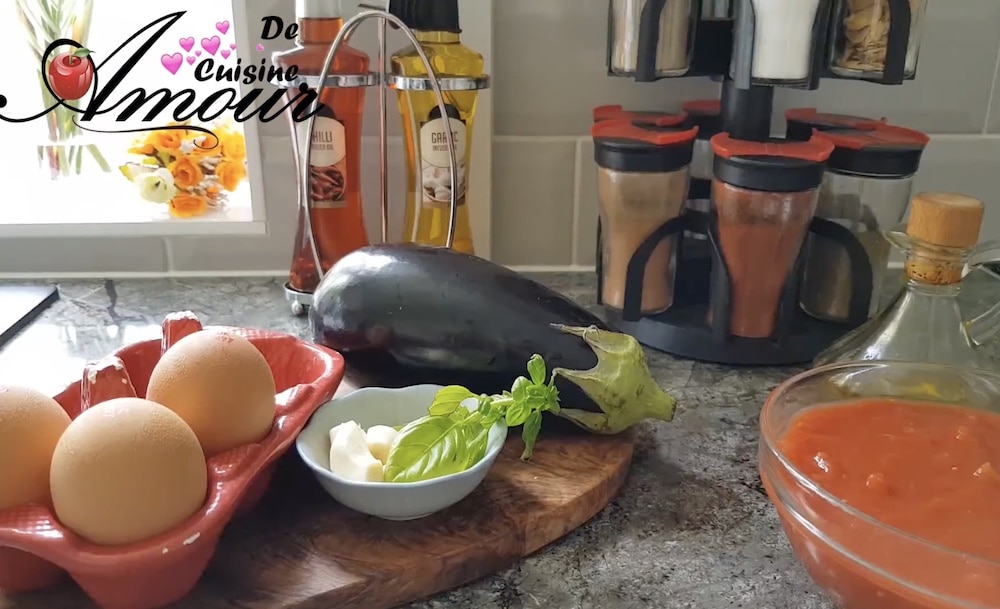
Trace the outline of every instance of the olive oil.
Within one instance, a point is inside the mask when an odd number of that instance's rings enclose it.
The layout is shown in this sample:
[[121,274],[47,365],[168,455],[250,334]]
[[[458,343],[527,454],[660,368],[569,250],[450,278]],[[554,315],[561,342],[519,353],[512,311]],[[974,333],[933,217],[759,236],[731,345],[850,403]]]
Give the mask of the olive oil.
[[[431,91],[400,90],[397,95],[403,122],[408,169],[406,211],[403,241],[427,245],[445,246],[448,234],[451,209],[451,175],[446,130],[450,128],[455,141],[458,170],[458,214],[453,248],[470,254],[474,252],[467,192],[474,121],[477,105],[477,91],[444,90],[448,117],[442,117],[435,94]],[[401,17],[414,32],[437,77],[443,80],[451,78],[480,78],[485,70],[482,55],[461,44],[457,0],[416,0],[403,9]],[[391,68],[394,75],[418,78],[427,77],[427,71],[415,48],[411,45],[394,54],[391,59]]]

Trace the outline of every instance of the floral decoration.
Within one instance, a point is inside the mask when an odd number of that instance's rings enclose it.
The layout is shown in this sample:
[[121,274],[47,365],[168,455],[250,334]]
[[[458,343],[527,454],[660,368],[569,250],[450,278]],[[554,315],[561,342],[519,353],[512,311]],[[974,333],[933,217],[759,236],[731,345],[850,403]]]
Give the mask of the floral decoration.
[[210,128],[219,141],[201,132],[184,129],[164,129],[151,131],[145,137],[138,140],[128,152],[142,159],[121,166],[122,174],[137,186],[140,195],[144,200],[167,205],[173,218],[194,218],[216,209],[224,209],[230,193],[235,192],[247,176],[246,165],[246,144],[243,134],[229,125],[218,125]]

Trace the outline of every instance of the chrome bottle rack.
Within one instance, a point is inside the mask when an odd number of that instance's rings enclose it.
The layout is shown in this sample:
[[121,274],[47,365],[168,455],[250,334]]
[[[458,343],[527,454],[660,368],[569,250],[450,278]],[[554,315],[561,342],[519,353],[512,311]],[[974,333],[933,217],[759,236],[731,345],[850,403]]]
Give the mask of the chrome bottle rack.
[[[315,90],[319,99],[326,88],[378,87],[381,241],[387,244],[389,223],[388,182],[387,123],[388,119],[387,90],[432,91],[435,95],[442,118],[448,116],[444,91],[473,91],[490,88],[489,76],[475,78],[455,77],[440,77],[435,74],[431,62],[411,29],[400,19],[387,11],[374,8],[370,3],[361,3],[362,7],[369,8],[348,19],[330,46],[320,73],[328,76],[299,76],[293,84],[283,83],[279,85],[290,89],[304,84]],[[361,24],[372,19],[377,21],[378,48],[377,69],[368,74],[329,75],[339,48],[348,42]],[[311,146],[300,142],[293,112],[290,107],[286,113],[291,133],[296,170],[299,212],[304,219],[313,259],[321,280],[325,274],[312,222],[312,199],[310,189]],[[388,65],[387,37],[389,24],[403,33],[413,45],[427,72],[427,77],[404,77],[391,74]],[[457,146],[451,129],[445,129],[449,157],[451,195],[449,228],[445,247],[452,248],[456,229],[459,192]],[[294,315],[301,315],[312,305],[313,294],[296,290],[286,283],[285,294]],[[306,122],[306,133],[313,133],[316,118],[314,114]]]

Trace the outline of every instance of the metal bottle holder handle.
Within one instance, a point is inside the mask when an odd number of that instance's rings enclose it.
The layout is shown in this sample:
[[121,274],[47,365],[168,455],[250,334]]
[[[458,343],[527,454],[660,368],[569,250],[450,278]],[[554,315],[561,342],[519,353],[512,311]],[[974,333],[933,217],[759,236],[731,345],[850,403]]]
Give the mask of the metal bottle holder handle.
[[[388,201],[387,104],[386,95],[388,87],[404,90],[431,90],[435,95],[442,118],[449,118],[443,90],[475,90],[489,88],[489,77],[448,79],[451,86],[445,87],[434,72],[429,59],[414,34],[404,22],[394,15],[383,10],[366,10],[348,19],[330,46],[320,73],[315,82],[317,105],[325,88],[344,88],[378,85],[380,173],[381,240],[388,243],[389,206]],[[367,19],[378,19],[378,72],[367,75],[329,75],[339,48],[348,42],[357,28]],[[300,146],[293,111],[290,107],[287,114],[292,133],[299,193],[299,204],[317,273],[321,281],[325,276],[311,217],[312,205],[310,184],[312,151],[308,141],[302,146],[303,158],[299,157]],[[398,77],[389,75],[386,64],[387,48],[387,27],[390,23],[405,34],[414,47],[427,72],[427,78]],[[458,163],[455,138],[452,129],[448,128],[445,133],[449,156],[451,194],[449,227],[445,247],[452,248],[455,237],[458,211]],[[291,303],[293,314],[301,314],[312,302],[312,295],[293,290],[286,286],[286,297]],[[307,119],[305,133],[313,134],[316,118],[315,113]],[[303,78],[303,83],[312,85],[312,79]]]

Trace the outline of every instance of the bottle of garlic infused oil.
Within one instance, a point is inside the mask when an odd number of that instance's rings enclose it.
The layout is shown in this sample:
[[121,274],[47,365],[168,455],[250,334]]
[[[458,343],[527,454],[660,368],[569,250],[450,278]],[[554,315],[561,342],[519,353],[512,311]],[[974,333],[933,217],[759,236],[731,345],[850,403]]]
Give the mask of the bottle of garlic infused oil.
[[[397,98],[403,121],[408,166],[406,218],[403,241],[427,245],[445,246],[448,234],[451,208],[451,175],[446,130],[450,128],[455,141],[458,170],[458,214],[453,249],[474,254],[470,217],[470,205],[466,199],[477,94],[477,90],[443,90],[448,114],[442,118],[435,94],[430,90],[399,90]],[[397,5],[393,1],[393,11],[413,30],[438,79],[461,78],[474,79],[484,75],[484,57],[461,43],[458,0],[404,0]],[[411,45],[394,54],[391,59],[391,69],[394,75],[418,78],[426,78],[427,72],[415,48]]]
[[[368,244],[360,190],[361,135],[365,93],[365,86],[324,87],[312,134],[307,132],[308,121],[297,122],[299,148],[296,152],[300,159],[304,158],[306,145],[311,148],[309,191],[309,223],[305,217],[305,206],[300,203],[298,225],[289,282],[291,288],[312,294],[325,272],[342,257]],[[318,77],[331,45],[344,25],[340,0],[296,0],[297,23],[299,27],[297,45],[291,50],[274,54],[273,62],[286,71],[293,67],[303,76]],[[347,45],[341,45],[328,74],[352,77],[369,74],[369,55]],[[313,237],[322,268],[317,269],[312,247]],[[291,88],[292,98],[299,93],[298,88]],[[312,238],[307,230],[311,224]]]

